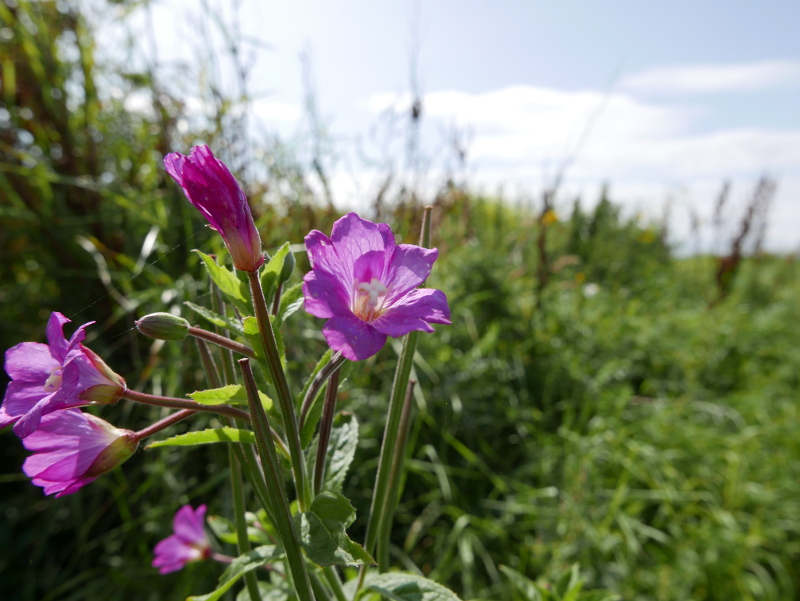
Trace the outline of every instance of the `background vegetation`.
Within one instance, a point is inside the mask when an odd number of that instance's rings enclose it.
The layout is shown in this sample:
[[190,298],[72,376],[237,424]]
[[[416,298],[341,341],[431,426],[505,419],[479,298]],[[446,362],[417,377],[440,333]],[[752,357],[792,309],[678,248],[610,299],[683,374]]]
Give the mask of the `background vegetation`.
[[[534,208],[470,194],[450,177],[432,199],[440,258],[429,284],[448,293],[454,324],[422,338],[415,369],[419,384],[406,481],[394,536],[396,563],[446,583],[466,599],[520,601],[538,598],[526,578],[553,585],[577,563],[586,588],[605,588],[628,600],[796,599],[800,588],[800,443],[796,434],[800,401],[800,267],[793,257],[759,256],[732,261],[709,256],[677,259],[667,243],[665,224],[647,224],[624,216],[609,196],[552,208],[553,192]],[[25,340],[41,340],[49,311],[59,310],[79,324],[95,319],[88,343],[137,389],[179,395],[203,386],[190,343],[153,344],[130,329],[136,316],[192,302],[207,303],[205,275],[190,249],[222,250],[160,166],[164,154],[205,140],[238,171],[247,188],[267,248],[299,241],[312,228],[327,230],[338,215],[324,193],[324,162],[302,160],[277,139],[243,152],[241,112],[231,110],[247,98],[225,99],[206,78],[212,114],[186,128],[186,97],[164,86],[158,69],[125,70],[124,61],[99,63],[93,30],[77,3],[6,1],[0,4],[0,255],[0,346],[5,349]],[[0,598],[9,600],[176,599],[210,590],[221,570],[213,564],[197,564],[163,577],[150,567],[153,545],[168,534],[172,515],[182,503],[211,503],[210,514],[230,515],[225,449],[141,451],[122,467],[71,497],[48,499],[20,471],[26,453],[9,428],[1,434]],[[362,424],[361,447],[345,489],[360,511],[351,536],[361,541],[396,350],[390,343],[378,356],[354,367],[340,397],[341,407],[357,414]],[[325,349],[318,321],[298,311],[290,320],[288,357],[296,383]],[[370,210],[412,242],[421,200],[413,190],[401,189],[390,196],[378,196]],[[133,428],[152,421],[158,414],[122,403],[102,413],[111,422]],[[131,110],[128,99],[145,97],[149,110]],[[297,279],[308,268],[300,252]]]

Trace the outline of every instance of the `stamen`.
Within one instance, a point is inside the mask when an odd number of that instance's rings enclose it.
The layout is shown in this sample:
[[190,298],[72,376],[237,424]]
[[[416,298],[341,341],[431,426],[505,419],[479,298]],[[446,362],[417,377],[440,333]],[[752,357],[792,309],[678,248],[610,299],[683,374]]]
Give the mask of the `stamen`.
[[372,321],[380,315],[381,311],[378,307],[379,303],[379,298],[387,293],[388,288],[375,278],[372,278],[369,283],[365,282],[359,284],[357,288],[358,291],[366,294],[366,297],[354,298],[354,313],[361,318],[367,321]]

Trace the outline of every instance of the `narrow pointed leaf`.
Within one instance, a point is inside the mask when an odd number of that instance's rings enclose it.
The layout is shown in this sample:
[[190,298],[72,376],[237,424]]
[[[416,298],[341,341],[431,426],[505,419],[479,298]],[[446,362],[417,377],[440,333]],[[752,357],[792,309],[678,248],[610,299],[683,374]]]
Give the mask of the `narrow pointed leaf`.
[[171,437],[167,439],[150,443],[146,448],[147,449],[170,446],[188,446],[226,442],[255,444],[255,437],[252,431],[227,427],[221,427],[223,428],[209,429],[185,433]]
[[[196,402],[206,405],[233,404],[247,405],[248,401],[246,391],[242,385],[229,385],[219,388],[193,392],[188,395]],[[271,409],[273,405],[273,401],[266,395],[259,391],[259,396],[264,407],[267,411]]]

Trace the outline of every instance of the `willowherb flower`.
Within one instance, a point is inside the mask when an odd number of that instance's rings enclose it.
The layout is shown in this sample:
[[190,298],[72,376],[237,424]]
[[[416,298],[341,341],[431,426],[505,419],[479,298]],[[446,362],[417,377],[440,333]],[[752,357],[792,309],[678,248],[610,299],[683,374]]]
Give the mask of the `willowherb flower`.
[[23,440],[24,448],[35,453],[24,461],[23,470],[35,485],[43,487],[46,495],[55,493],[57,497],[72,493],[121,464],[131,456],[138,446],[138,440],[132,431],[119,429],[97,417],[74,408],[53,412],[42,417],[38,428]]
[[3,403],[0,407],[0,427],[15,423],[14,432],[22,438],[31,434],[39,425],[42,416],[57,410],[94,403],[101,404],[115,403],[123,394],[126,388],[125,380],[111,370],[95,353],[80,343],[85,339],[85,328],[95,322],[90,322],[79,327],[68,341],[63,335],[63,326],[71,321],[59,312],[53,312],[46,327],[48,343],[23,342],[6,351],[5,358],[5,369],[12,380],[8,385]]
[[158,568],[162,575],[182,569],[188,563],[205,559],[211,555],[211,548],[204,529],[204,520],[207,507],[202,504],[196,511],[188,504],[179,509],[174,517],[173,524],[174,534],[159,542],[154,549],[155,557],[151,565]]
[[305,310],[314,316],[328,319],[322,330],[330,347],[351,360],[365,359],[377,353],[385,344],[387,336],[399,337],[413,330],[433,332],[432,323],[449,324],[450,312],[445,294],[438,290],[417,288],[428,278],[439,251],[406,244],[396,244],[393,232],[387,224],[377,224],[361,218],[354,213],[348,213],[334,224],[330,238],[316,229],[306,236],[305,241],[312,269],[304,278],[303,289]]
[[203,215],[212,227],[221,234],[230,253],[235,267],[240,270],[251,272],[256,271],[264,262],[260,237],[252,216],[245,194],[227,167],[215,157],[207,146],[201,145],[193,148],[188,157],[177,153],[168,154],[164,160],[166,171],[181,185],[187,198]]

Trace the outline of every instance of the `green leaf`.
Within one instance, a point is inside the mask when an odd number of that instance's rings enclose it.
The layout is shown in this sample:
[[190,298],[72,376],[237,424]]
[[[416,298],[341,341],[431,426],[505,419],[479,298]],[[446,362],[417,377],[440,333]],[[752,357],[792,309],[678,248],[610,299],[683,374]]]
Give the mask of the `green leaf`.
[[501,564],[500,569],[508,578],[514,586],[521,594],[526,601],[541,601],[542,597],[535,582],[518,572]]
[[214,534],[218,538],[223,542],[231,544],[235,544],[239,541],[233,523],[228,519],[221,516],[212,515],[207,517],[207,522]]
[[187,597],[187,601],[216,601],[222,597],[244,574],[273,561],[283,555],[283,551],[278,549],[272,545],[266,545],[253,550],[236,558],[225,571],[220,578],[219,585],[217,589],[211,593],[204,595]]
[[243,326],[239,320],[218,314],[206,308],[185,300],[184,305],[205,319],[213,325],[227,329],[232,332],[239,335],[243,335]]
[[[219,388],[193,392],[188,395],[196,402],[206,405],[233,404],[247,405],[248,401],[246,391],[242,385],[229,385]],[[269,411],[273,405],[273,401],[266,395],[259,391],[259,396],[263,405],[265,410]]]
[[345,530],[355,520],[356,514],[355,510],[348,500],[340,494],[331,492],[323,492],[315,498],[309,511],[298,514],[294,518],[301,545],[309,558],[320,566],[337,565],[355,565],[374,564],[375,562],[365,550],[346,535]]
[[297,284],[284,291],[281,297],[280,305],[276,320],[277,328],[291,315],[297,311],[303,304],[304,300],[302,293],[302,284]]
[[[323,491],[341,492],[344,481],[355,454],[358,444],[359,423],[353,413],[341,412],[335,416],[331,432],[326,463],[325,477],[323,485]],[[318,437],[307,451],[308,463],[308,473],[313,474],[318,442]]]
[[[258,323],[256,317],[250,316],[243,319],[244,335],[249,344],[253,348],[257,359],[266,363],[266,357],[258,328]],[[275,324],[275,316],[270,315],[270,317],[282,367],[286,369],[285,349],[282,337]]]
[[283,269],[285,260],[290,251],[290,246],[287,241],[276,252],[262,270],[260,278],[262,287],[264,292],[264,297],[268,306],[272,306],[272,300],[275,294],[281,273]]
[[394,572],[382,574],[374,574],[367,576],[364,587],[380,594],[392,601],[460,601],[459,597],[449,589],[429,579],[413,574],[401,572]]
[[252,313],[249,300],[249,292],[246,284],[240,281],[235,274],[223,266],[219,266],[214,259],[198,250],[195,250],[205,264],[211,278],[225,296],[232,302],[242,314],[247,315]]
[[174,436],[164,440],[154,442],[146,446],[146,449],[169,446],[190,446],[203,444],[220,443],[225,442],[246,443],[255,444],[255,437],[252,431],[228,427],[221,428],[211,429],[190,432]]

